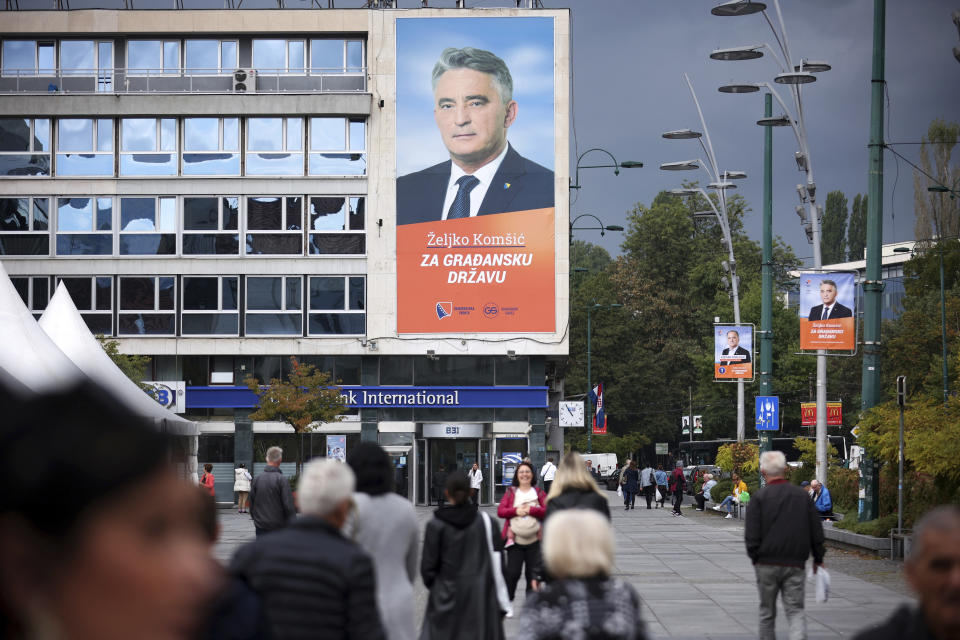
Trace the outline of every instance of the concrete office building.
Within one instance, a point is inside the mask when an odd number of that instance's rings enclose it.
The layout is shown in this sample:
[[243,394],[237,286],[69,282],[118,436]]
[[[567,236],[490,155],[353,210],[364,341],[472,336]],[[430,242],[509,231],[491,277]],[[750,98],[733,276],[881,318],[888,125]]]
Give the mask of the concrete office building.
[[[344,435],[347,449],[360,440],[376,440],[388,449],[396,464],[398,490],[420,505],[427,500],[428,480],[439,464],[466,469],[476,460],[485,472],[484,503],[498,498],[517,458],[529,455],[537,465],[563,439],[547,417],[563,390],[555,372],[568,353],[568,191],[569,13],[565,10],[318,9],[314,10],[98,10],[2,12],[0,45],[0,259],[30,309],[39,317],[57,285],[64,282],[92,331],[117,339],[122,352],[151,356],[148,379],[169,384],[185,416],[200,423],[199,463],[214,462],[218,499],[232,500],[233,467],[242,461],[258,473],[269,445],[284,446],[287,474],[300,446],[306,459],[327,454],[327,435]],[[401,334],[397,329],[396,152],[396,22],[403,17],[549,17],[555,26],[555,330],[542,333]],[[352,402],[345,419],[300,436],[283,424],[251,422],[251,395],[242,382],[249,373],[264,381],[287,373],[290,355],[334,373]]]

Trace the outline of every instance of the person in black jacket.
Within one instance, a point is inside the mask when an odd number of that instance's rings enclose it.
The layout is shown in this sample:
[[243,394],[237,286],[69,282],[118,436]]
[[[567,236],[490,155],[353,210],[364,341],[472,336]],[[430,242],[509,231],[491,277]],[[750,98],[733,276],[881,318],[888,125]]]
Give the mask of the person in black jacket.
[[254,479],[248,498],[249,510],[254,523],[257,536],[282,528],[296,513],[291,488],[279,467],[282,461],[282,449],[274,445],[266,451],[266,468]]
[[245,581],[260,595],[270,637],[276,640],[361,638],[365,640],[378,640],[386,637],[376,605],[373,561],[358,545],[344,537],[340,531],[351,509],[355,480],[351,467],[331,459],[321,459],[305,466],[300,480],[298,494],[302,515],[284,528],[257,539],[238,550],[231,563],[231,572]]
[[[462,471],[455,471],[447,476],[445,492],[449,505],[437,509],[426,527],[421,562],[421,576],[429,594],[420,640],[453,639],[501,640],[504,636],[502,618],[491,561],[490,544],[496,550],[502,550],[503,546],[497,518],[480,514],[470,500],[470,489],[468,477]],[[489,528],[482,521],[483,516],[491,520]]]
[[914,529],[914,546],[904,565],[907,580],[919,597],[919,607],[904,605],[882,624],[859,633],[853,640],[953,640],[960,637],[960,508],[956,505],[942,505],[932,510],[919,519]]
[[745,539],[747,553],[754,565],[760,599],[759,636],[761,640],[775,639],[776,595],[781,595],[792,638],[806,638],[806,622],[804,614],[805,562],[812,553],[815,573],[822,565],[825,549],[822,522],[806,492],[799,487],[790,484],[785,480],[786,460],[781,451],[766,451],[760,457],[761,472],[767,484],[751,499],[746,518]]
[[572,508],[597,510],[609,520],[610,516],[609,505],[606,497],[601,491],[587,469],[581,457],[575,452],[569,452],[562,459],[547,497],[546,519],[558,511]]

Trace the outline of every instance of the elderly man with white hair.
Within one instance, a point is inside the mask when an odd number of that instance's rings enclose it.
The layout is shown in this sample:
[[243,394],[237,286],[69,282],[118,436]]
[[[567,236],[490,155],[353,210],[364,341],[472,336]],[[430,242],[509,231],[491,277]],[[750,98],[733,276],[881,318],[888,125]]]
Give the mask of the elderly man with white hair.
[[760,601],[759,612],[759,639],[764,640],[775,640],[776,599],[779,593],[782,599],[789,627],[789,640],[802,640],[806,638],[806,621],[804,615],[805,562],[812,553],[815,571],[822,565],[825,551],[822,523],[810,499],[804,490],[787,482],[785,478],[786,462],[784,454],[779,451],[767,451],[760,456],[760,466],[766,485],[752,497],[746,517],[745,540],[747,553],[754,565]]
[[320,639],[360,638],[374,640],[385,637],[375,599],[375,581],[372,561],[360,547],[342,535],[341,530],[351,509],[355,478],[349,466],[330,459],[323,459],[306,465],[300,479],[298,494],[301,515],[284,528],[259,538],[240,549],[231,563],[231,570],[250,585],[261,596],[270,638],[277,640],[303,638]]

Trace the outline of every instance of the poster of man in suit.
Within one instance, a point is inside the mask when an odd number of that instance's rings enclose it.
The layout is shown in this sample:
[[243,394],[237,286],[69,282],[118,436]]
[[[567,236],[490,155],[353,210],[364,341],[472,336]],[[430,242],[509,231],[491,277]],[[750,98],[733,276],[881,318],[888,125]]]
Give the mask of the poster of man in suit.
[[555,126],[554,17],[397,18],[397,167],[396,198],[398,306],[397,320],[399,333],[510,332],[549,332],[555,328]]
[[801,336],[801,350],[816,350],[821,349],[851,351],[855,349],[856,333],[855,315],[856,291],[855,274],[846,272],[834,273],[801,273],[799,308]]
[[753,363],[753,337],[754,325],[714,324],[715,381],[750,381],[754,380]]

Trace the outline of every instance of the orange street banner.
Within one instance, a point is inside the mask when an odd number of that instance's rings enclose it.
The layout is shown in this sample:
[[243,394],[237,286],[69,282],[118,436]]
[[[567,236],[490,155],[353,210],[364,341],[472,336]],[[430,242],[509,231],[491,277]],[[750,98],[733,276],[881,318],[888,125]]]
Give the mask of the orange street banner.
[[753,381],[754,377],[753,368],[753,339],[754,325],[714,324],[715,358],[715,381]]
[[520,332],[553,332],[555,328],[555,249],[554,210],[546,209],[398,226],[398,297],[397,320],[399,333]]
[[819,350],[854,351],[856,347],[856,286],[854,273],[820,273],[804,272],[800,278],[800,299],[799,312],[801,350]]
[[[843,421],[842,410],[842,402],[827,402],[827,426],[842,426]],[[801,426],[815,426],[817,417],[816,402],[806,402],[801,404]]]

